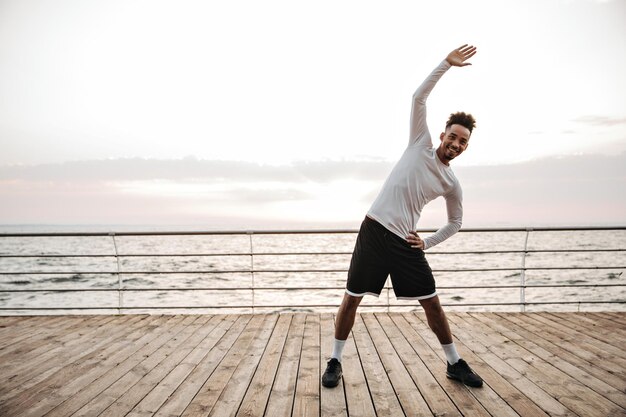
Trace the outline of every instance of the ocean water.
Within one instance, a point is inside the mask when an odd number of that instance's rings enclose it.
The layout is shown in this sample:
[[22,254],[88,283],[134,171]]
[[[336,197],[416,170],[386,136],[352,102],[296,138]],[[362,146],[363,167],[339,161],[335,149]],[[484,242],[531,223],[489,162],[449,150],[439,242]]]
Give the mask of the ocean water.
[[[334,311],[341,300],[356,233],[337,234],[217,235],[62,237],[0,237],[0,314],[187,313],[212,313],[290,311]],[[560,252],[518,253],[475,254],[479,251],[518,251],[524,248],[527,232],[462,232],[427,252],[427,258],[434,272],[439,295],[447,310],[486,311],[520,311],[521,290],[522,262],[526,265],[524,297],[527,303],[572,303],[527,305],[526,311],[626,310],[626,230],[607,231],[560,231],[532,232],[528,235],[527,250],[556,250]],[[419,309],[415,302],[396,300],[389,283],[379,298],[365,296],[361,309],[399,311]],[[616,304],[592,304],[596,301],[620,302]],[[76,257],[45,257],[41,255],[70,255]],[[12,310],[16,308],[35,308],[52,310]],[[34,292],[11,292],[11,290],[46,290]],[[534,289],[533,285],[560,285]]]

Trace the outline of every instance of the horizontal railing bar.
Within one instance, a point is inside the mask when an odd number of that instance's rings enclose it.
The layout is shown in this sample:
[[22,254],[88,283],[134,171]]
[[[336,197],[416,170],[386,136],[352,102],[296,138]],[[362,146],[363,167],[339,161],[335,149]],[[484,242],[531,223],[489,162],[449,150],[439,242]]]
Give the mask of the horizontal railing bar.
[[[104,237],[113,235],[118,236],[149,236],[194,235],[274,235],[297,234],[354,234],[359,231],[356,229],[330,229],[288,230],[226,230],[204,231],[122,231],[100,232],[41,232],[37,233],[25,232],[4,232],[0,233],[0,237],[67,237],[96,236]],[[551,231],[595,231],[618,230],[626,230],[626,225],[614,225],[610,226],[571,226],[549,227],[514,227],[492,228],[465,228],[460,230],[460,232],[468,233],[487,232],[522,232],[531,231],[536,232]],[[434,232],[438,229],[431,228],[429,229],[421,229],[417,232]]]
[[[242,287],[183,287],[179,288],[175,287],[149,288],[81,288],[71,289],[67,288],[55,289],[51,288],[35,289],[4,289],[0,288],[0,293],[6,292],[10,293],[25,292],[98,292],[139,291],[244,291],[301,290],[344,290],[345,286],[340,287]],[[509,289],[530,288],[573,288],[582,287],[586,288],[603,287],[626,287],[626,283],[619,284],[549,284],[527,285],[522,286],[516,285],[496,285],[462,286],[438,286],[437,288],[442,290],[461,289]],[[390,290],[393,287],[384,287],[384,289]]]
[[[329,229],[307,230],[297,230],[256,230],[252,231],[238,230],[196,231],[133,231],[99,232],[44,232],[32,233],[26,232],[22,233],[18,232],[0,232],[0,238],[5,237],[96,237],[123,236],[204,236],[213,236],[232,235],[236,236],[257,235],[274,235],[297,234],[354,234],[358,233],[358,229]],[[423,232],[435,232],[437,229],[424,229]],[[620,230],[619,226],[617,229],[599,229],[602,230]]]
[[[338,256],[351,256],[351,251],[318,252],[310,251],[286,252],[249,252],[230,253],[170,253],[147,254],[143,253],[113,254],[70,254],[66,253],[18,254],[0,254],[0,258],[9,259],[48,258],[106,258],[118,260],[118,269],[113,271],[34,271],[0,272],[0,276],[80,275],[85,276],[111,275],[115,276],[170,275],[258,274],[345,273],[347,268],[337,268],[319,269],[279,269],[255,269],[251,261],[251,269],[149,271],[141,270],[119,271],[119,258],[153,258],[228,257]],[[0,237],[84,237],[149,236],[187,236],[238,235],[242,236],[263,235],[310,235],[333,234],[357,234],[357,229],[321,230],[200,231],[179,231],[159,232],[155,231],[95,232],[7,233],[0,233]],[[27,293],[116,292],[120,293],[127,292],[156,291],[161,292],[188,291],[283,291],[295,290],[306,291],[340,291],[346,287],[255,287],[253,278],[251,287],[135,288],[70,288],[0,289],[0,293]],[[116,310],[120,310],[207,309],[256,309],[260,308],[275,309],[329,307],[336,308],[338,304],[257,305],[253,299],[251,304],[242,306],[232,305],[217,306],[125,307],[121,305],[106,307],[0,307],[0,310]],[[623,253],[626,248],[606,248],[602,249],[531,249],[519,250],[427,251],[428,255],[468,255],[566,253]],[[626,266],[566,266],[497,268],[434,269],[435,273],[481,272],[517,272],[522,274],[527,271],[624,270]],[[626,230],[626,226],[584,226],[576,227],[473,228],[466,228],[460,232],[556,232]],[[442,290],[453,289],[511,289],[534,288],[622,288],[626,284],[544,284],[526,285],[522,282],[518,285],[492,285],[437,287]],[[625,304],[626,300],[600,301],[559,301],[527,302],[523,299],[517,302],[507,303],[455,303],[442,305],[459,307],[482,306],[511,306],[577,304]],[[403,307],[407,304],[388,303],[372,304],[364,307]],[[55,268],[51,265],[32,265],[30,267]],[[434,232],[435,229],[423,229],[418,232]],[[15,281],[21,285],[27,281]],[[64,268],[72,265],[57,265]],[[384,286],[390,292],[390,286]]]
[[[110,275],[114,274],[131,275],[161,275],[166,274],[170,275],[179,274],[222,274],[243,273],[241,274],[258,273],[330,273],[347,272],[348,270],[344,268],[342,269],[309,269],[287,270],[280,269],[262,270],[251,270],[247,269],[237,270],[226,270],[170,271],[80,271],[23,271],[9,272],[1,271],[0,275],[91,275],[98,274]],[[442,273],[463,272],[480,272],[513,271],[560,270],[596,270],[619,269],[625,269],[626,266],[599,266],[577,267],[560,267],[555,267],[493,268],[442,269],[432,269],[432,272]]]
[[[131,257],[230,257],[243,256],[247,257],[252,256],[310,256],[333,255],[351,255],[353,252],[256,252],[252,253],[201,253],[179,254],[119,254],[116,256],[120,258]],[[529,254],[536,253],[584,253],[607,252],[626,252],[626,248],[611,248],[609,249],[585,249],[531,250],[474,251],[434,252],[426,252],[427,255],[451,255],[474,254],[516,254],[525,253]],[[97,254],[89,255],[85,254],[73,255],[60,254],[30,255],[10,255],[0,254],[0,258],[115,258],[116,254]]]
[[[251,305],[229,305],[227,306],[159,306],[155,307],[135,306],[125,306],[120,309],[124,310],[133,310],[137,309],[154,310],[177,309],[252,309]],[[0,310],[110,310],[108,309],[120,310],[119,306],[112,306],[110,307],[0,307]],[[525,302],[524,305],[562,305],[585,304],[626,304],[626,300],[620,300],[616,301],[565,301]],[[254,309],[265,308],[305,308],[320,307],[337,308],[340,304],[310,304],[288,305],[263,305],[255,304]],[[498,303],[442,303],[442,306],[446,307],[485,306],[518,306],[522,304],[518,302],[502,302]],[[361,306],[365,308],[370,307],[412,307],[408,304],[362,304]]]

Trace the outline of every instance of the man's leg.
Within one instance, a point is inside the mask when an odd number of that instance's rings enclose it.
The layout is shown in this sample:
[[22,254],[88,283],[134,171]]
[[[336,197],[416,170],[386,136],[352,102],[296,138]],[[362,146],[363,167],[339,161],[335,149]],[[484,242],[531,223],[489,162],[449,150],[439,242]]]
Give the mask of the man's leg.
[[452,335],[449,326],[448,322],[440,302],[439,297],[436,295],[433,297],[421,300],[419,301],[425,311],[429,327],[436,335],[439,341],[443,345],[453,343]]
[[427,320],[430,328],[434,332],[442,346],[446,355],[447,361],[453,366],[460,358],[456,349],[449,326],[449,324],[439,300],[438,296],[437,296],[419,301],[426,313]]
[[332,387],[337,386],[342,375],[341,361],[343,348],[355,321],[356,311],[363,297],[356,297],[345,293],[337,314],[335,326],[335,338],[331,358],[327,365],[326,371],[322,377],[322,384],[326,387]]
[[382,225],[367,217],[363,221],[357,237],[349,268],[344,296],[336,316],[334,345],[332,354],[322,378],[322,384],[326,387],[332,387],[337,386],[342,376],[341,359],[343,349],[354,323],[357,309],[365,294],[380,294],[389,273],[388,264],[384,256],[386,237],[389,233]]
[[337,314],[335,326],[335,339],[342,340],[346,340],[353,326],[355,319],[357,309],[363,297],[361,296],[358,297],[345,293]]
[[425,311],[429,327],[434,332],[442,346],[448,362],[447,371],[447,376],[461,381],[467,385],[474,387],[478,387],[482,386],[482,379],[469,367],[465,361],[460,358],[453,341],[448,321],[439,300],[438,295],[427,299],[419,300]]

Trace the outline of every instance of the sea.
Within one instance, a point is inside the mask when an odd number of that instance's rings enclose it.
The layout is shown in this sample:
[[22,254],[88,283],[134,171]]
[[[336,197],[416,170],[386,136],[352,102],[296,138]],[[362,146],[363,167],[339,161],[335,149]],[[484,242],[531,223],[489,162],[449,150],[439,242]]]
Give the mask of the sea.
[[[298,311],[309,312],[335,312],[343,296],[347,271],[356,237],[356,231],[337,233],[278,234],[248,233],[231,234],[117,236],[133,227],[110,229],[100,227],[0,226],[0,315],[81,314],[200,314]],[[461,232],[425,253],[437,282],[439,298],[449,311],[626,311],[626,230],[617,230],[523,231],[501,231]],[[365,296],[361,310],[407,311],[421,309],[416,301],[397,300],[389,279],[380,297]],[[102,236],[81,236],[9,237],[7,233],[68,232],[116,232]]]

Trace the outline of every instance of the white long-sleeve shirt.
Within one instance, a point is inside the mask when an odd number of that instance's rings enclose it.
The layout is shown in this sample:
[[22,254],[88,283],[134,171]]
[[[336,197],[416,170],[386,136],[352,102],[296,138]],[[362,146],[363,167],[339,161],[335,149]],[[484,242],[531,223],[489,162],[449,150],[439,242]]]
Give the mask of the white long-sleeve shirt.
[[427,203],[441,196],[445,197],[448,217],[448,223],[439,229],[432,235],[424,239],[425,249],[435,246],[458,232],[462,223],[462,189],[451,168],[440,161],[432,144],[432,138],[426,123],[426,99],[439,79],[452,66],[445,60],[439,64],[414,93],[410,125],[410,137],[408,146],[388,177],[367,215],[380,223],[391,232],[404,239],[415,230],[423,208]]

